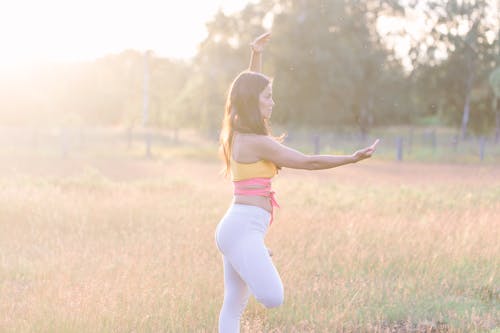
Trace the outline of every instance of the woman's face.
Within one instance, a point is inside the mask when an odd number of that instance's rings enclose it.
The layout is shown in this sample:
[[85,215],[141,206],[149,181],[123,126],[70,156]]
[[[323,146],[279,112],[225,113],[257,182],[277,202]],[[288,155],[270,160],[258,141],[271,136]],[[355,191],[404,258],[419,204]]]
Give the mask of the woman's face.
[[274,105],[274,102],[272,98],[272,87],[270,83],[260,94],[259,97],[259,104],[260,110],[262,117],[268,119],[271,117],[272,109]]

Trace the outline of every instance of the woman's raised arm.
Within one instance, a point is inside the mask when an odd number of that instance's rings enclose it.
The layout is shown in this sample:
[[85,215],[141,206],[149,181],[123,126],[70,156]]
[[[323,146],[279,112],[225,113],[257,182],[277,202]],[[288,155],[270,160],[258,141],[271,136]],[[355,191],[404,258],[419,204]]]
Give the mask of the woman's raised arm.
[[262,53],[265,45],[270,39],[271,32],[267,32],[257,37],[250,45],[251,47],[251,53],[249,69],[251,71],[258,72],[262,72]]
[[280,143],[268,136],[256,136],[254,142],[254,149],[258,152],[259,158],[270,161],[281,167],[286,167],[296,169],[319,170],[332,168],[351,163],[355,163],[370,157],[375,152],[379,139],[376,140],[372,145],[357,151],[350,155],[307,155],[284,145]]

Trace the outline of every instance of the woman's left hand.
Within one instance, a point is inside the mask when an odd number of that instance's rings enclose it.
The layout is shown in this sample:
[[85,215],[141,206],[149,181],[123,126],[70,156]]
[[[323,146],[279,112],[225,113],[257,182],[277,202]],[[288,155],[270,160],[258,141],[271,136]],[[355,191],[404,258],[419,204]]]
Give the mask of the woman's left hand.
[[355,162],[357,162],[370,157],[375,152],[377,144],[379,143],[380,139],[377,139],[372,145],[363,149],[357,151],[352,155],[354,159]]
[[253,52],[260,53],[263,51],[264,47],[265,44],[270,40],[271,32],[267,32],[265,33],[264,33],[259,36],[250,44]]

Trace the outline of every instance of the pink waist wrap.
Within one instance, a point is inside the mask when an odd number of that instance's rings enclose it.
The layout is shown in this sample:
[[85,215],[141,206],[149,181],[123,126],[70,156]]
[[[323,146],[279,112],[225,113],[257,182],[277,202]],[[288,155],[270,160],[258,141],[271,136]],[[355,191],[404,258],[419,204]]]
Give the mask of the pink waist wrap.
[[[273,221],[273,215],[274,207],[280,207],[276,200],[274,196],[275,192],[271,190],[271,178],[252,178],[244,180],[238,181],[233,181],[234,187],[234,195],[254,195],[268,197],[271,203],[271,216],[270,225]],[[257,185],[259,187],[253,187]]]

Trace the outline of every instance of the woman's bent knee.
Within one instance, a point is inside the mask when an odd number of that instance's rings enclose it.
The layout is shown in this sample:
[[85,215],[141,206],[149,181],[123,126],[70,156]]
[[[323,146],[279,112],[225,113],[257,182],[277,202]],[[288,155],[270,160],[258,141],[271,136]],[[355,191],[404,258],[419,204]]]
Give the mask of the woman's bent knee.
[[277,292],[266,296],[259,299],[257,300],[261,303],[267,308],[274,308],[278,307],[282,305],[284,301],[284,294],[282,290],[281,292]]

